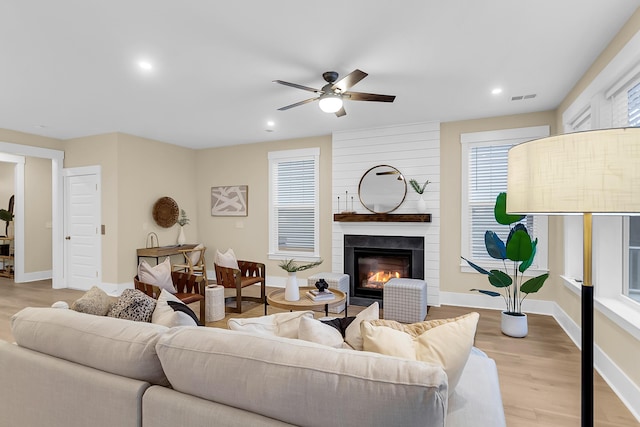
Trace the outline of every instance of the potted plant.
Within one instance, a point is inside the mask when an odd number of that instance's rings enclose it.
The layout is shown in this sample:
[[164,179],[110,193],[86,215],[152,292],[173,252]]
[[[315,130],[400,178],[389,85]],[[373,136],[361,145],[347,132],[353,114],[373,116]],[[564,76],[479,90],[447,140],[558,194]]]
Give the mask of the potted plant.
[[417,202],[417,209],[419,213],[426,213],[427,208],[426,203],[422,196],[424,192],[426,187],[430,182],[429,180],[426,180],[424,184],[420,185],[415,179],[410,179],[409,183],[415,192],[420,196]]
[[[503,261],[504,271],[497,269],[487,270],[462,257],[470,266],[480,273],[488,276],[489,283],[496,288],[501,289],[503,293],[488,290],[471,289],[490,296],[503,296],[506,304],[506,310],[502,312],[502,332],[507,335],[515,337],[525,337],[528,332],[526,314],[522,313],[522,303],[529,294],[539,292],[549,275],[548,273],[537,276],[524,281],[524,272],[531,266],[535,256],[538,239],[532,241],[525,225],[519,222],[526,216],[522,215],[511,215],[506,213],[506,206],[507,194],[503,192],[498,195],[494,209],[494,217],[499,224],[510,226],[510,231],[505,243],[494,231],[485,231],[485,245],[487,252],[491,257]],[[507,260],[512,262],[512,276],[509,275]]]
[[179,223],[180,229],[177,241],[178,245],[182,246],[186,242],[186,238],[184,234],[184,229],[182,228],[190,222],[190,221],[186,214],[185,210],[181,208],[180,212],[180,216],[177,221],[178,225]]
[[300,297],[296,274],[297,272],[309,269],[320,265],[324,261],[321,260],[305,264],[297,264],[294,259],[285,260],[281,261],[279,265],[282,269],[288,272],[288,276],[285,291],[285,300],[290,301],[297,301]]
[[6,237],[13,237],[12,234],[14,234],[9,232],[12,231],[12,226],[11,222],[13,221],[14,217],[14,215],[10,212],[4,209],[0,209],[0,220],[5,221],[6,223],[5,234],[6,232]]

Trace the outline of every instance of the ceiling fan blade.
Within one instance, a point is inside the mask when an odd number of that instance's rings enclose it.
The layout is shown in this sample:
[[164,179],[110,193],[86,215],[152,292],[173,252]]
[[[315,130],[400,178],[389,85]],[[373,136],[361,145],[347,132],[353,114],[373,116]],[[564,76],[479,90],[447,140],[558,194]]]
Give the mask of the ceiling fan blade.
[[333,84],[331,88],[333,90],[338,89],[342,92],[346,91],[367,76],[368,74],[358,69],[357,69],[352,72],[338,81]]
[[358,101],[367,101],[388,102],[392,102],[395,100],[395,96],[389,95],[373,94],[369,93],[353,92],[348,92],[343,94],[343,96],[351,100]]
[[315,97],[317,98],[311,98],[292,104],[278,109],[279,111],[283,111],[302,105],[306,104],[310,102],[318,100],[319,98]]
[[321,93],[321,91],[320,90],[305,86],[280,80],[274,80],[273,82],[292,87],[308,91],[317,93]]
[[337,117],[341,117],[346,115],[346,111],[345,111],[344,107],[340,107],[342,108],[336,112],[335,113],[335,114]]

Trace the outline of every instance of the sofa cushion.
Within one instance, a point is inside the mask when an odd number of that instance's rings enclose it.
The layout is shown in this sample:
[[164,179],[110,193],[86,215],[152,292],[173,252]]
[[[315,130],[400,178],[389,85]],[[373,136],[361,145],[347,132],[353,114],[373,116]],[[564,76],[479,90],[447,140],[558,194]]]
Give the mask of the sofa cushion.
[[152,323],[163,325],[167,327],[186,326],[197,326],[198,322],[194,320],[190,314],[180,311],[175,310],[172,306],[169,305],[169,302],[173,302],[184,305],[178,298],[164,289],[162,289],[159,296],[151,318]]
[[144,260],[141,261],[138,267],[138,280],[143,283],[150,284],[166,290],[171,293],[175,293],[178,291],[174,288],[171,272],[172,271],[170,258],[166,257],[164,261],[154,266],[152,266]]
[[107,317],[90,315],[70,310],[63,310],[52,308],[38,308],[28,307],[15,314],[11,319],[12,334],[18,345],[59,358],[115,374],[166,386],[168,383],[156,353],[155,345],[161,335],[169,329],[164,326]]
[[143,322],[150,322],[157,303],[155,299],[136,289],[125,289],[114,305],[111,308],[106,316],[129,320]]
[[294,311],[292,312],[275,313],[270,315],[250,318],[230,318],[227,323],[229,329],[247,332],[257,334],[271,335],[289,338],[298,338],[298,331],[301,317],[313,318],[313,311]]
[[473,345],[479,314],[474,312],[440,324],[415,337],[403,331],[397,330],[387,326],[375,326],[369,322],[362,322],[362,334],[364,342],[364,350],[380,353],[412,360],[422,361],[441,365],[447,374],[450,394],[455,389],[466,363]]
[[[315,426],[434,426],[443,427],[447,403],[446,375],[440,366],[365,352],[332,348],[304,341],[214,328],[175,328],[162,336],[156,347],[166,375],[175,390],[256,413],[296,425]],[[184,360],[189,360],[189,370],[184,367]]]
[[105,316],[108,312],[114,302],[109,295],[97,286],[94,286],[81,297],[72,303],[71,309],[79,312],[101,316]]

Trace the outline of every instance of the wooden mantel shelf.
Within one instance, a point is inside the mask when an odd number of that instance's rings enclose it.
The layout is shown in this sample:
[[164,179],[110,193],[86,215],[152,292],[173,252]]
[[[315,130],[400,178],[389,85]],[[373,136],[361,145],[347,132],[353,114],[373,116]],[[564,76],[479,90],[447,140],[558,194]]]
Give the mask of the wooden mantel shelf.
[[334,221],[339,222],[431,222],[431,214],[368,214],[346,213],[342,213],[338,214],[334,214]]

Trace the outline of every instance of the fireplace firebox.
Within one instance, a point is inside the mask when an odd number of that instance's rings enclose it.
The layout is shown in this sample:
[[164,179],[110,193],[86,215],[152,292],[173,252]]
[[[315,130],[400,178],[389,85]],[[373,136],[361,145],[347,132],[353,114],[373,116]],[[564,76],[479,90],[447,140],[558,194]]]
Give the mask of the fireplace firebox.
[[344,272],[350,276],[350,303],[357,305],[370,305],[374,300],[382,304],[382,299],[384,284],[392,278],[424,278],[424,237],[344,235]]

